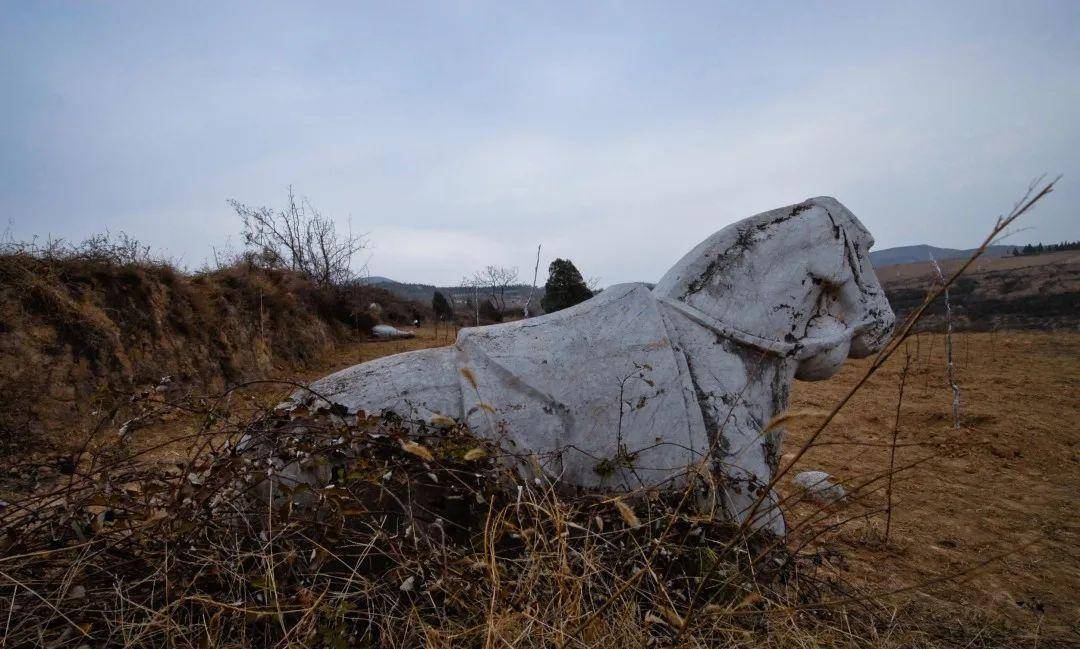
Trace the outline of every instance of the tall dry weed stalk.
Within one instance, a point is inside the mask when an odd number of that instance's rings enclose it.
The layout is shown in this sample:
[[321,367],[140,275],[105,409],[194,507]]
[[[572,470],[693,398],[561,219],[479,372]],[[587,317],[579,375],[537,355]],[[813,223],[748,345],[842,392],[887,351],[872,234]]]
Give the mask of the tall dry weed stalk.
[[[952,409],[954,428],[959,429],[961,425],[960,420],[960,413],[961,393],[955,377],[955,367],[953,353],[953,321],[949,290],[946,285],[943,292],[945,315],[945,343],[947,379],[952,395]],[[930,259],[940,281],[944,284],[945,280],[939,264],[931,253]]]
[[886,508],[884,537],[887,542],[890,537],[893,507],[893,483],[895,475],[895,464],[897,448],[897,443],[900,427],[901,413],[906,383],[911,364],[912,354],[908,345],[905,341],[905,356],[904,365],[901,371],[898,388],[898,395],[890,447],[888,478],[886,490]]

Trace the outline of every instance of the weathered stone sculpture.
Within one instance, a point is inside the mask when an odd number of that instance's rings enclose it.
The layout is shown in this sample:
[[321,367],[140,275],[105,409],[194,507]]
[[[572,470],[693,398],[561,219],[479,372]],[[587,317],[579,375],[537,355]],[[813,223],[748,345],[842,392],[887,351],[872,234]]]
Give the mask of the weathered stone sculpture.
[[372,327],[372,335],[377,338],[382,339],[406,339],[415,337],[415,333],[400,330],[390,325],[380,324]]
[[738,521],[755,511],[753,525],[784,533],[784,522],[771,493],[756,509],[752,506],[777,471],[783,431],[761,432],[771,418],[786,409],[792,379],[820,380],[833,375],[847,357],[865,357],[887,342],[894,317],[868,259],[873,237],[836,199],[821,197],[747,218],[712,235],[684,257],[651,290],[644,284],[614,285],[588,301],[556,313],[517,322],[461,330],[454,346],[399,354],[354,366],[317,381],[311,389],[352,412],[394,412],[408,420],[437,424],[449,418],[465,422],[474,433],[500,442],[507,451],[535,458],[531,465],[564,485],[625,491],[641,486],[678,488],[706,468],[721,486],[726,514]]

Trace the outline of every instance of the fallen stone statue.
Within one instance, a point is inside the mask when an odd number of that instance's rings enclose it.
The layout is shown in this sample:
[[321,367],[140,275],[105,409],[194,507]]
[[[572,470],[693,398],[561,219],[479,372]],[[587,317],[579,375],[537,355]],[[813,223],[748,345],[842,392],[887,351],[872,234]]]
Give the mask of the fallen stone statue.
[[372,335],[380,339],[406,339],[415,337],[414,333],[397,329],[390,325],[380,324],[372,327]]
[[[438,426],[452,419],[524,459],[522,471],[540,471],[549,479],[565,486],[616,491],[645,487],[678,488],[707,474],[718,487],[725,514],[734,520],[782,533],[786,530],[775,493],[763,493],[778,469],[783,429],[762,432],[770,420],[786,409],[792,379],[819,380],[833,376],[847,357],[864,357],[883,347],[890,335],[895,318],[868,259],[873,238],[851,212],[833,198],[821,197],[747,218],[722,229],[691,250],[651,289],[640,283],[615,285],[575,307],[526,320],[461,330],[453,346],[409,352],[362,363],[319,380],[310,386],[315,393],[351,412],[394,413],[406,420]],[[312,402],[311,392],[298,391],[293,402]]]

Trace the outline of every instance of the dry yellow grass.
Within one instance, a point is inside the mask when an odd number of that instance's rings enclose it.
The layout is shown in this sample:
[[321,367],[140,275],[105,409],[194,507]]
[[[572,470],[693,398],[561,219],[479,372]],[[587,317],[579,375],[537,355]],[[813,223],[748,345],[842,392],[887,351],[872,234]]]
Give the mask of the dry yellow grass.
[[[896,475],[891,539],[883,543],[883,516],[858,517],[851,508],[841,508],[797,534],[793,543],[843,552],[846,571],[841,571],[854,588],[870,594],[911,587],[915,590],[882,600],[935,611],[969,627],[973,635],[986,620],[1005,619],[1023,635],[1080,640],[1080,522],[1075,509],[1080,500],[1080,332],[1038,332],[955,333],[955,358],[962,397],[962,427],[956,431],[951,418],[951,394],[946,383],[944,336],[924,333],[910,339],[911,366],[901,412],[897,467],[923,462]],[[853,398],[794,470],[823,469],[852,486],[887,470],[900,371],[905,363],[902,348]],[[862,374],[870,359],[849,361],[837,376],[822,382],[796,382],[791,411],[819,411],[834,404]],[[340,352],[333,370],[387,354],[447,344],[452,335],[423,326],[416,339],[360,345]],[[810,417],[787,420],[787,449],[797,448],[817,421]],[[866,509],[877,509],[885,502],[882,480],[864,489]],[[1008,555],[961,577],[923,589],[918,585],[960,572],[1001,554]],[[801,503],[793,507],[793,522],[818,510]],[[785,496],[795,495],[788,480],[780,484]],[[845,524],[826,533],[822,530],[844,520]]]
[[[905,597],[977,626],[982,618],[1005,617],[1035,637],[1039,634],[1079,641],[1080,605],[1080,519],[1076,514],[1080,485],[1080,334],[1073,332],[1043,333],[1000,332],[956,334],[954,354],[962,396],[961,429],[953,428],[950,391],[946,382],[943,335],[923,334],[908,341],[912,359],[901,412],[897,466],[924,461],[897,475],[891,540],[883,543],[881,516],[854,521],[810,544],[840,546],[850,565],[850,581],[876,591],[910,587],[958,571],[1000,554],[1013,553],[967,576],[909,594]],[[905,361],[902,348],[859,392],[802,460],[803,468],[821,469],[853,484],[887,467],[899,377]],[[796,384],[791,408],[819,407],[836,401],[861,374],[866,361],[854,361],[828,382]],[[798,421],[789,426],[789,446],[801,443],[810,425]],[[870,507],[885,504],[884,491],[866,496]],[[818,529],[850,514],[843,511],[813,526]]]
[[[434,608],[387,611],[385,646],[500,646],[523,647],[645,645],[658,641],[676,646],[809,647],[955,647],[1070,646],[1076,642],[1080,577],[1075,509],[1080,478],[1077,382],[1080,376],[1080,333],[956,334],[954,353],[964,402],[960,429],[953,427],[942,336],[923,334],[908,341],[911,360],[901,415],[897,467],[905,467],[896,476],[891,537],[883,539],[883,473],[887,469],[903,349],[864,384],[794,469],[824,469],[845,482],[851,502],[823,508],[802,503],[786,478],[778,487],[789,504],[790,545],[802,554],[780,591],[775,581],[716,605],[691,606],[685,587],[662,586],[648,566],[666,554],[653,555],[651,537],[668,539],[660,509],[632,510],[622,501],[572,502],[543,490],[489,512],[474,532],[482,537],[522,534],[529,550],[520,556],[494,553],[492,541],[450,548],[458,564],[476,572],[474,585],[464,591],[429,579],[423,583],[466,609],[468,622]],[[156,613],[103,623],[104,627],[132,634],[134,647],[164,637],[178,647],[204,633],[201,618],[182,618],[200,606],[221,608],[227,600],[190,592]],[[798,448],[829,407],[864,373],[868,360],[851,362],[831,381],[796,384],[790,410],[812,414],[776,422],[788,429],[788,453]],[[296,634],[337,629],[349,615],[332,602],[349,602],[348,593],[299,587],[270,585],[290,597],[285,619]],[[412,340],[362,343],[337,350],[327,367],[309,372],[304,380],[385,355],[450,343],[454,334],[424,326]],[[421,483],[427,470],[416,464],[451,453],[465,462],[487,461],[470,441],[448,451],[441,441],[400,439],[394,473],[409,465]],[[48,604],[64,610],[47,575],[10,562],[5,574],[44,595],[39,601],[20,585],[9,595],[59,625],[65,622]],[[225,610],[212,644],[246,641],[244,635],[273,633],[274,627],[243,625],[244,614],[267,608],[256,599]],[[282,397],[282,388],[259,385],[225,405],[223,425]],[[167,441],[193,426],[182,416],[143,430],[130,451]],[[377,576],[363,577],[367,595],[396,599],[407,572],[388,586]],[[147,456],[158,460],[183,457],[191,441],[174,443]],[[613,544],[617,532],[644,535],[627,546]],[[146,583],[167,579],[168,566],[158,565]],[[130,470],[157,479],[153,466],[132,464]],[[147,525],[176,524],[149,510]],[[66,576],[82,574],[78,558],[63,571]],[[286,545],[261,560],[292,556]],[[235,536],[238,552],[243,538],[259,539],[258,531]],[[305,527],[295,523],[286,532],[306,537]],[[602,526],[592,531],[596,514],[605,516]],[[731,549],[720,535],[717,550]],[[323,580],[334,576],[314,574],[305,579]]]

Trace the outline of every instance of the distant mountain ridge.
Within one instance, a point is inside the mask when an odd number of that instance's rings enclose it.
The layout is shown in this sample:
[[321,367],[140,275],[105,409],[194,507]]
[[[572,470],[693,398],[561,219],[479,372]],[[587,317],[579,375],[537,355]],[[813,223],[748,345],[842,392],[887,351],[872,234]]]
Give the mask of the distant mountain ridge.
[[[895,247],[881,250],[871,251],[870,256],[874,267],[929,261],[932,257],[938,261],[965,258],[969,257],[976,249],[960,249],[942,248],[925,244]],[[995,258],[1010,255],[1019,246],[1011,245],[991,245],[987,249],[983,256]]]
[[[871,251],[870,255],[873,266],[878,267],[929,261],[932,257],[939,261],[968,258],[976,249],[956,249],[920,244]],[[374,285],[386,290],[403,299],[429,304],[435,292],[440,291],[455,303],[460,304],[473,294],[473,289],[460,286],[438,286],[419,283],[405,283],[383,276],[373,276],[359,279],[362,284]],[[507,287],[505,296],[508,307],[521,307],[528,299],[533,287],[526,284],[518,284]],[[996,258],[1010,255],[1021,246],[1011,245],[991,245],[987,249],[983,257]],[[537,305],[544,294],[544,287],[541,283],[535,290],[534,301]],[[485,297],[488,293],[487,289],[481,289],[480,294]]]
[[[439,286],[416,283],[405,283],[381,276],[368,276],[360,279],[360,283],[377,286],[403,299],[430,305],[435,292],[440,291],[454,304],[455,308],[463,306],[465,302],[475,294],[474,289],[460,286]],[[522,284],[506,286],[504,295],[507,308],[521,308],[534,290],[530,285]],[[539,304],[545,293],[543,285],[538,285],[532,300],[535,305]],[[490,295],[490,289],[482,288],[477,291],[481,302]]]

